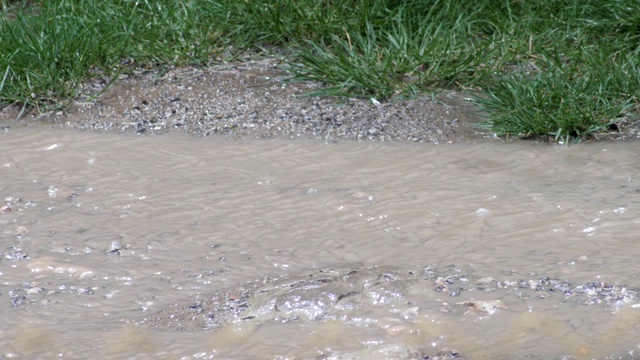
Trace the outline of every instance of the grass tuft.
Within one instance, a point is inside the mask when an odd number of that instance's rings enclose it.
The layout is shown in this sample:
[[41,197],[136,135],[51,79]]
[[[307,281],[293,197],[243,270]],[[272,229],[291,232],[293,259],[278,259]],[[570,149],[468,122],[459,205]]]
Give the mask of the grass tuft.
[[484,122],[480,126],[497,134],[526,138],[541,136],[550,136],[556,141],[570,142],[609,131],[626,113],[632,109],[638,93],[638,75],[638,62],[633,57],[622,60],[605,62],[610,57],[585,51],[580,62],[576,64],[563,62],[557,58],[540,66],[543,70],[527,76],[528,69],[520,69],[514,73],[497,77],[487,81],[486,91],[476,97],[476,102],[492,115]]

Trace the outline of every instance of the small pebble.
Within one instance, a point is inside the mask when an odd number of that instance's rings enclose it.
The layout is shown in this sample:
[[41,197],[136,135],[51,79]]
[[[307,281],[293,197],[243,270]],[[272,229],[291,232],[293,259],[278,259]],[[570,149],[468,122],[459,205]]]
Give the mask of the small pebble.
[[15,236],[20,237],[22,237],[28,234],[28,230],[23,226],[19,226],[15,231]]

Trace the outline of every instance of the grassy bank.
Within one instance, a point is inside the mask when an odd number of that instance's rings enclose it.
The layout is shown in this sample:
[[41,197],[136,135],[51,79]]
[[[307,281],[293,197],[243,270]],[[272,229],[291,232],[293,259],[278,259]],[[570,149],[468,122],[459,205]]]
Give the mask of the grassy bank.
[[292,80],[315,80],[327,85],[318,95],[370,97],[381,100],[450,88],[473,91],[480,106],[491,116],[481,125],[494,133],[523,137],[546,136],[567,141],[613,130],[621,117],[638,115],[640,88],[640,0],[550,0],[546,1],[484,0],[469,2],[425,0],[313,0],[245,1],[232,0],[150,1],[58,0],[26,3],[22,1],[4,2],[4,15],[0,17],[0,106],[14,103],[40,108],[60,105],[78,95],[79,84],[94,76],[112,76],[131,69],[131,64],[154,67],[178,64],[194,64],[204,66],[245,56],[280,57],[292,74]]

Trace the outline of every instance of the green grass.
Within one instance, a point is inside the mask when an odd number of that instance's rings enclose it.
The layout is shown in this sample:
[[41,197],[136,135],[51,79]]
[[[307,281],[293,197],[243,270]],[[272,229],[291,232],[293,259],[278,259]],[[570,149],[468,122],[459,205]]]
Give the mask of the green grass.
[[281,58],[295,81],[317,81],[327,85],[314,95],[373,98],[382,100],[450,89],[473,91],[478,105],[489,115],[479,127],[497,134],[523,138],[542,136],[564,141],[578,140],[612,130],[619,119],[632,113],[637,117],[640,82],[640,0],[481,0],[470,2],[435,0],[275,0],[271,1],[197,0],[170,1],[166,0],[52,0],[3,2],[4,9],[0,17],[0,106],[15,104],[44,110],[64,105],[79,95],[80,84],[92,77],[115,77],[121,72],[131,70],[124,62],[157,67],[187,64],[205,66],[246,56]]
[[571,62],[564,62],[560,59],[550,60],[544,57],[538,62],[537,67],[545,70],[527,74],[528,69],[521,68],[511,74],[499,76],[488,80],[485,85],[486,90],[477,96],[477,103],[492,116],[480,126],[492,132],[526,138],[544,135],[567,143],[572,140],[582,139],[594,134],[605,133],[616,128],[615,124],[626,114],[634,108],[638,92],[640,71],[637,52],[629,54],[627,59],[606,56],[600,51],[585,49],[582,54],[574,54]]

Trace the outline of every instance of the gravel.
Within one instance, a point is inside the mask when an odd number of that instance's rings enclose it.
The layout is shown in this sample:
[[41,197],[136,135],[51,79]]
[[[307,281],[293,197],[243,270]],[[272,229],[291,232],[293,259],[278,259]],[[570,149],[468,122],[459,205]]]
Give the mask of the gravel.
[[[342,139],[388,141],[400,140],[437,143],[468,142],[483,141],[490,138],[476,132],[472,125],[481,119],[469,113],[473,105],[461,94],[450,92],[404,100],[381,102],[376,99],[343,99],[309,96],[309,92],[320,89],[320,84],[286,82],[287,73],[277,69],[270,61],[256,63],[227,65],[204,69],[192,67],[174,68],[162,73],[158,69],[138,70],[132,75],[122,76],[96,99],[82,99],[74,102],[63,111],[42,114],[30,113],[15,121],[20,109],[9,107],[0,112],[0,119],[6,127],[44,126],[85,130],[149,133],[182,132],[204,136],[218,135],[243,138],[310,138],[331,141]],[[106,87],[106,79],[82,85],[85,93],[95,93]]]
[[[405,141],[439,143],[474,143],[498,140],[493,134],[481,133],[475,125],[482,120],[482,114],[465,93],[446,91],[435,94],[424,94],[413,99],[382,101],[375,99],[346,99],[310,96],[312,92],[320,90],[323,84],[287,82],[288,73],[280,69],[274,60],[220,65],[208,68],[188,67],[132,69],[130,75],[122,75],[106,90],[108,79],[98,79],[81,85],[81,93],[94,94],[104,91],[95,98],[83,97],[72,102],[61,111],[40,114],[35,109],[16,120],[21,110],[17,105],[0,109],[0,121],[2,128],[31,126],[99,131],[115,131],[125,133],[153,133],[180,132],[203,136],[217,135],[230,138],[257,138],[318,139],[326,142],[342,140],[371,141]],[[634,112],[620,121],[615,132],[599,135],[597,139],[620,140],[640,139],[640,115]]]

